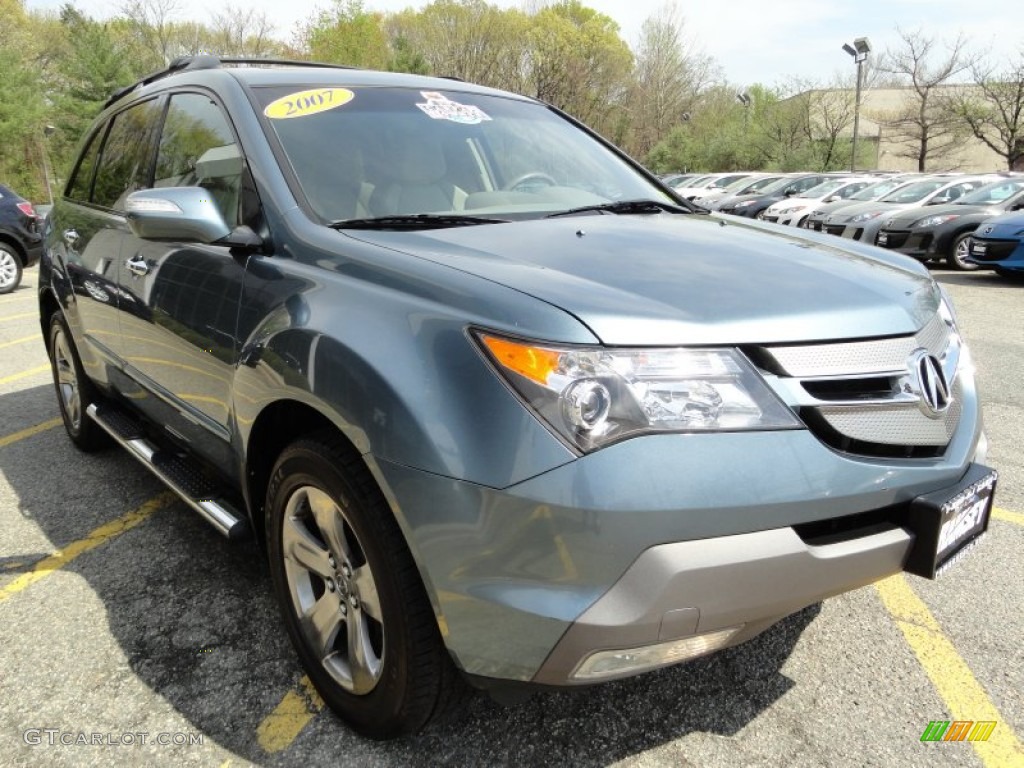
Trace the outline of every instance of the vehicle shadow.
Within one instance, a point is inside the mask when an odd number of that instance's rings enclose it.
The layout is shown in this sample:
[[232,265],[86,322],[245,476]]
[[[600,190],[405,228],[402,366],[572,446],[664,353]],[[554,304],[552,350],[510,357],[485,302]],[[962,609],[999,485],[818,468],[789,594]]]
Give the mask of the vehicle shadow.
[[[75,731],[95,722],[115,731],[155,729],[151,695],[124,696],[118,675],[127,673],[135,690],[140,682],[188,722],[187,728],[250,762],[273,765],[308,764],[481,765],[604,764],[648,750],[695,731],[731,736],[748,724],[795,685],[781,670],[801,635],[821,608],[810,606],[747,643],[714,656],[636,678],[568,692],[538,694],[522,704],[501,707],[482,695],[471,698],[455,719],[433,726],[420,735],[383,744],[358,738],[329,712],[319,713],[288,748],[269,754],[260,743],[257,728],[303,676],[275,607],[262,554],[254,542],[229,543],[176,500],[137,526],[72,561],[60,573],[77,575],[105,609],[75,620],[77,604],[47,627],[30,607],[47,588],[40,582],[9,599],[24,602],[28,626],[0,628],[3,667],[14,667],[13,659],[32,660],[76,655],[63,622],[76,620],[107,625],[93,633],[91,643],[112,644],[110,665],[88,670],[90,679],[105,681],[88,690],[64,684],[60,665],[44,664],[52,673],[50,690],[64,690],[71,699],[60,706],[65,721],[45,725]],[[57,550],[163,492],[163,486],[119,448],[87,456],[76,451],[59,426],[0,449],[0,476],[17,498],[16,510],[0,507],[0,525],[35,528]],[[56,416],[53,387],[46,385],[0,396],[0,413],[19,414],[16,424],[6,423],[1,435]],[[51,695],[31,685],[12,685],[13,694],[0,703],[0,719],[27,729]],[[51,553],[29,544],[0,553],[0,587]]]

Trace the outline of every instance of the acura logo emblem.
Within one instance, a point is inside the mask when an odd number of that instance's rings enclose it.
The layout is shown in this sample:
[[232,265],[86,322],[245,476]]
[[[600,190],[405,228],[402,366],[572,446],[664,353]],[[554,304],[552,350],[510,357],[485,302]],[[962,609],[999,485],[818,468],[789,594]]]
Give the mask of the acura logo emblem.
[[916,391],[920,399],[920,407],[925,414],[932,418],[939,418],[949,407],[952,400],[949,383],[947,381],[941,364],[937,357],[923,349],[918,349],[910,360],[911,376]]

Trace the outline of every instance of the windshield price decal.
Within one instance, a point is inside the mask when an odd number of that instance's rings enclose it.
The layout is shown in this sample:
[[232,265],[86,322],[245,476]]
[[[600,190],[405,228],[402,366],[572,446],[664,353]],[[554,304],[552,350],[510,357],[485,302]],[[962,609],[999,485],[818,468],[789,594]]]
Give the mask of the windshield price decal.
[[433,119],[446,120],[462,124],[478,124],[484,121],[489,121],[493,119],[477,106],[461,104],[449,99],[441,93],[424,91],[420,94],[426,99],[426,103],[417,103],[416,106]]
[[275,100],[264,108],[264,115],[272,119],[288,119],[307,116],[334,109],[350,102],[354,97],[354,93],[348,89],[340,88],[324,88],[307,90],[291,94]]

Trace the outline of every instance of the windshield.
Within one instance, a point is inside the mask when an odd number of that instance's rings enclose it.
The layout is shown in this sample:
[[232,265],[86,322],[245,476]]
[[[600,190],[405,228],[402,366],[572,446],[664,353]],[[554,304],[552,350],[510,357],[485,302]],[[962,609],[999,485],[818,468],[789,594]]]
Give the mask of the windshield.
[[756,189],[756,193],[760,195],[771,195],[784,189],[792,183],[793,178],[788,176],[779,178],[767,185],[760,188]]
[[436,92],[402,88],[298,88],[262,87],[254,89],[271,130],[276,134],[310,208],[326,222],[372,217],[434,213],[511,218],[527,218],[611,201],[647,199],[671,204],[672,200],[607,147],[542,105],[510,98],[455,91]]
[[867,186],[848,199],[852,201],[873,201],[897,189],[910,183],[908,180],[887,179]]
[[769,176],[752,182],[745,180],[737,192],[741,194],[743,193],[760,192],[770,187],[779,181],[783,177],[773,176]]
[[991,205],[1001,203],[1024,188],[1024,181],[1000,181],[982,187],[956,201],[957,205]]
[[897,190],[894,192],[880,199],[880,202],[893,203],[912,203],[921,201],[927,196],[950,183],[948,179],[935,179],[937,180],[915,182]]
[[836,179],[823,182],[801,193],[798,197],[811,198],[822,198],[827,196],[841,187],[846,186],[849,182],[843,179]]

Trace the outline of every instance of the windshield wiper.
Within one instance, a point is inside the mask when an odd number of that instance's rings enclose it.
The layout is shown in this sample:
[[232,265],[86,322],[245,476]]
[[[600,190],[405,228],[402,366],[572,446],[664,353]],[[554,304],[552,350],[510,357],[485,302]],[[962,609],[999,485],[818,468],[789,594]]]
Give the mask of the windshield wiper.
[[393,215],[365,218],[356,218],[331,222],[327,226],[336,229],[396,230],[410,230],[431,229],[501,223],[508,223],[507,219],[477,217],[457,214],[440,214],[420,213],[422,214]]
[[654,200],[639,199],[616,201],[578,207],[550,214],[545,217],[550,218],[593,212],[617,214],[655,214],[664,212],[681,214],[698,213],[708,213],[703,209],[696,206],[692,208]]

